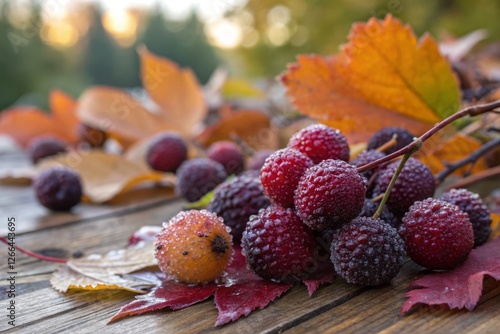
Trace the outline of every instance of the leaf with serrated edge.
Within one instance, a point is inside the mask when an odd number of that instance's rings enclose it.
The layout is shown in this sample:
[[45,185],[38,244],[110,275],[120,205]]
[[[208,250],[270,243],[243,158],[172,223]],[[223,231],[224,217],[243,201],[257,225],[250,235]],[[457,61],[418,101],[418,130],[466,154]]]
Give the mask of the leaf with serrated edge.
[[314,55],[303,55],[280,77],[293,104],[303,113],[340,130],[353,142],[366,141],[375,131],[388,126],[398,126],[410,129],[417,135],[425,131],[442,118],[456,111],[460,104],[460,95],[458,85],[449,64],[439,53],[438,46],[430,36],[424,35],[419,41],[410,28],[388,14],[385,20],[370,19],[367,23],[358,23],[354,25],[349,36],[349,43],[343,46],[341,53],[334,57],[322,57]]
[[496,238],[479,247],[473,249],[464,263],[458,267],[448,271],[429,274],[413,282],[410,287],[416,288],[406,293],[405,296],[409,298],[403,305],[400,314],[404,314],[417,304],[438,305],[448,305],[450,309],[458,308],[459,309],[465,308],[471,312],[476,306],[482,293],[483,283],[484,276],[490,276],[496,280],[500,280],[500,242],[500,238]]

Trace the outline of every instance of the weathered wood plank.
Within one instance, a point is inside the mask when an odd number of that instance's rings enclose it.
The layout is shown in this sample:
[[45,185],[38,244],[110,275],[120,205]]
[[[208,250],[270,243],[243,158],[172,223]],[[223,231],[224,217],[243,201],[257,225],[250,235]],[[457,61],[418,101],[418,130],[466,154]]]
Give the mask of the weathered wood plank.
[[[373,333],[377,332],[392,333],[420,333],[424,332],[445,333],[452,333],[456,332],[467,333],[474,332],[478,325],[495,318],[500,312],[500,284],[488,280],[487,293],[481,298],[479,307],[473,312],[462,310],[449,310],[446,306],[432,307],[423,307],[417,308],[408,315],[399,316],[399,312],[405,299],[404,294],[408,285],[419,276],[419,268],[412,262],[408,262],[400,273],[389,285],[377,288],[372,288],[340,305],[309,320],[285,332],[288,333],[329,333],[352,332]],[[496,333],[497,328],[493,327]]]
[[[39,204],[35,198],[32,189],[27,187],[24,192],[13,197],[6,196],[0,199],[0,216],[3,220],[7,217],[15,217],[17,222],[16,229],[16,233],[20,234],[58,226],[83,220],[88,220],[95,219],[100,217],[124,214],[152,206],[166,204],[176,197],[172,189],[168,188],[158,187],[136,189],[121,195],[109,202],[104,204],[96,204],[82,203],[77,206],[70,212],[52,212]],[[4,235],[8,232],[6,224],[0,224],[0,235]],[[0,191],[4,188],[0,185]]]

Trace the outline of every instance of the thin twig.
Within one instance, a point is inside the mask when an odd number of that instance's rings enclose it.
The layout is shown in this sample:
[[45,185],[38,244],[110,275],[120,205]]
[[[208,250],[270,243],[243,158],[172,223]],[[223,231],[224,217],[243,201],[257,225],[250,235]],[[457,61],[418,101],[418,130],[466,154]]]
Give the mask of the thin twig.
[[424,142],[437,132],[456,120],[466,116],[475,116],[487,112],[500,112],[493,109],[500,108],[500,100],[498,100],[493,102],[481,105],[470,106],[459,111],[440,122],[426,132],[416,140],[401,149],[363,166],[356,168],[359,173],[363,172],[399,156],[411,151],[420,149],[423,143]]
[[500,138],[496,138],[491,140],[466,157],[453,163],[447,163],[446,168],[435,176],[436,184],[440,184],[451,174],[458,169],[468,164],[474,165],[478,159],[491,150],[497,147],[500,147]]
[[4,243],[10,247],[12,247],[21,252],[32,257],[42,260],[46,261],[62,263],[66,263],[68,259],[62,258],[58,258],[47,256],[27,250],[14,244],[6,239],[5,237],[0,237],[0,242]]

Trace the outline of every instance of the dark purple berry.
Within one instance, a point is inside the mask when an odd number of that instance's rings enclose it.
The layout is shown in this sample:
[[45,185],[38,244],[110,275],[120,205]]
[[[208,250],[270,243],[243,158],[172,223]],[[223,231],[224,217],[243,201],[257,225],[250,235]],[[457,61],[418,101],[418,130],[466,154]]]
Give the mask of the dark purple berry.
[[368,150],[376,149],[391,140],[396,133],[397,137],[396,140],[397,144],[389,148],[384,153],[389,154],[399,150],[404,147],[413,142],[414,135],[407,130],[402,128],[394,127],[388,127],[380,130],[374,134],[368,143]]
[[458,206],[463,212],[467,213],[472,224],[474,235],[474,246],[476,247],[485,243],[488,239],[492,231],[491,227],[492,219],[488,209],[481,199],[478,194],[472,192],[465,189],[453,189],[441,195],[440,199],[447,202]]
[[405,253],[403,242],[394,228],[379,219],[375,219],[368,217],[358,217],[340,229],[336,235],[332,243],[331,258],[337,273],[344,278],[347,282],[367,286],[376,286],[388,283],[393,278],[398,274],[404,262]]
[[[359,216],[366,217],[371,217],[374,215],[378,208],[380,203],[378,202],[374,202],[368,199],[366,199],[362,210],[359,215]],[[380,215],[379,218],[380,219],[393,227],[398,227],[399,223],[399,221],[394,215],[388,208],[387,206],[384,206]]]
[[30,142],[28,146],[29,155],[33,163],[37,164],[40,160],[50,156],[54,156],[63,153],[67,152],[67,148],[65,143],[59,139],[54,137],[45,136],[43,137],[39,137]]
[[188,202],[195,202],[212,190],[226,179],[227,175],[222,164],[207,158],[197,158],[195,159],[187,160],[178,168],[176,175],[177,177],[176,192],[184,197]]
[[262,184],[258,178],[240,176],[224,182],[216,188],[213,196],[208,205],[207,210],[216,213],[218,216],[223,218],[225,224],[231,228],[231,233],[235,242],[239,244],[242,234],[251,215],[257,214],[259,210],[268,207],[270,203],[269,199],[264,194]]
[[313,233],[291,209],[277,206],[270,206],[250,218],[242,237],[242,251],[247,261],[248,267],[261,277],[270,280],[287,282],[299,279],[306,279],[317,270],[314,258],[315,241]]
[[146,159],[150,167],[156,170],[164,172],[175,172],[182,163],[187,159],[188,151],[187,145],[184,141],[178,134],[171,132],[166,132],[155,136],[150,143],[146,155]]
[[37,199],[42,205],[51,210],[58,211],[68,211],[77,204],[80,203],[82,195],[82,187],[80,179],[77,173],[72,170],[65,167],[53,167],[42,171],[34,180],[33,185]]
[[[418,160],[414,158],[409,158],[402,170],[392,189],[387,201],[387,205],[391,211],[397,216],[402,216],[414,202],[434,196],[435,186],[435,182],[432,174],[429,168]],[[400,161],[394,161],[379,172],[374,186],[373,195],[376,196],[384,193],[399,165]]]
[[[367,150],[369,151],[364,151],[360,153],[357,157],[350,162],[350,163],[356,167],[360,167],[368,164],[379,159],[384,157],[386,155],[383,153],[379,152],[375,150]],[[373,174],[379,167],[375,167],[373,168],[368,170],[361,173],[361,175],[369,179]]]

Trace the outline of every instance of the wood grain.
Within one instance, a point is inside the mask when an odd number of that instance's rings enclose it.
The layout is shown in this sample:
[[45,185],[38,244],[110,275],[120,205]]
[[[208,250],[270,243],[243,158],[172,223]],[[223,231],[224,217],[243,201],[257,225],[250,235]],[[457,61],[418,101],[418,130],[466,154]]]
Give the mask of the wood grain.
[[[16,333],[177,333],[373,333],[377,332],[388,333],[496,333],[500,324],[500,284],[491,280],[487,280],[484,294],[477,309],[473,312],[450,310],[444,307],[417,307],[406,316],[398,316],[407,285],[420,275],[420,268],[411,262],[406,263],[401,272],[389,285],[377,288],[367,288],[349,284],[338,278],[333,284],[322,287],[310,298],[305,287],[299,284],[265,308],[219,328],[214,327],[217,311],[212,299],[182,310],[174,311],[163,310],[138,316],[128,317],[111,324],[106,324],[119,308],[135,298],[132,293],[120,291],[75,291],[65,294],[58,293],[50,287],[49,278],[58,264],[39,261],[18,252],[16,258],[16,295],[17,327],[12,330],[5,320],[0,322],[0,331]],[[86,254],[101,253],[124,247],[131,233],[143,225],[159,225],[183,209],[184,202],[162,188],[140,189],[122,196],[104,205],[81,204],[72,213],[58,214],[47,211],[36,202],[29,187],[0,187],[0,220],[13,215],[18,219],[17,244],[31,250],[52,254],[68,256],[78,250]],[[4,260],[0,264],[0,291],[7,289],[6,281],[8,277],[6,264]],[[2,310],[7,300],[6,294],[0,294],[0,303]],[[23,163],[22,158],[13,158],[13,162]],[[0,166],[9,164],[2,159]]]

